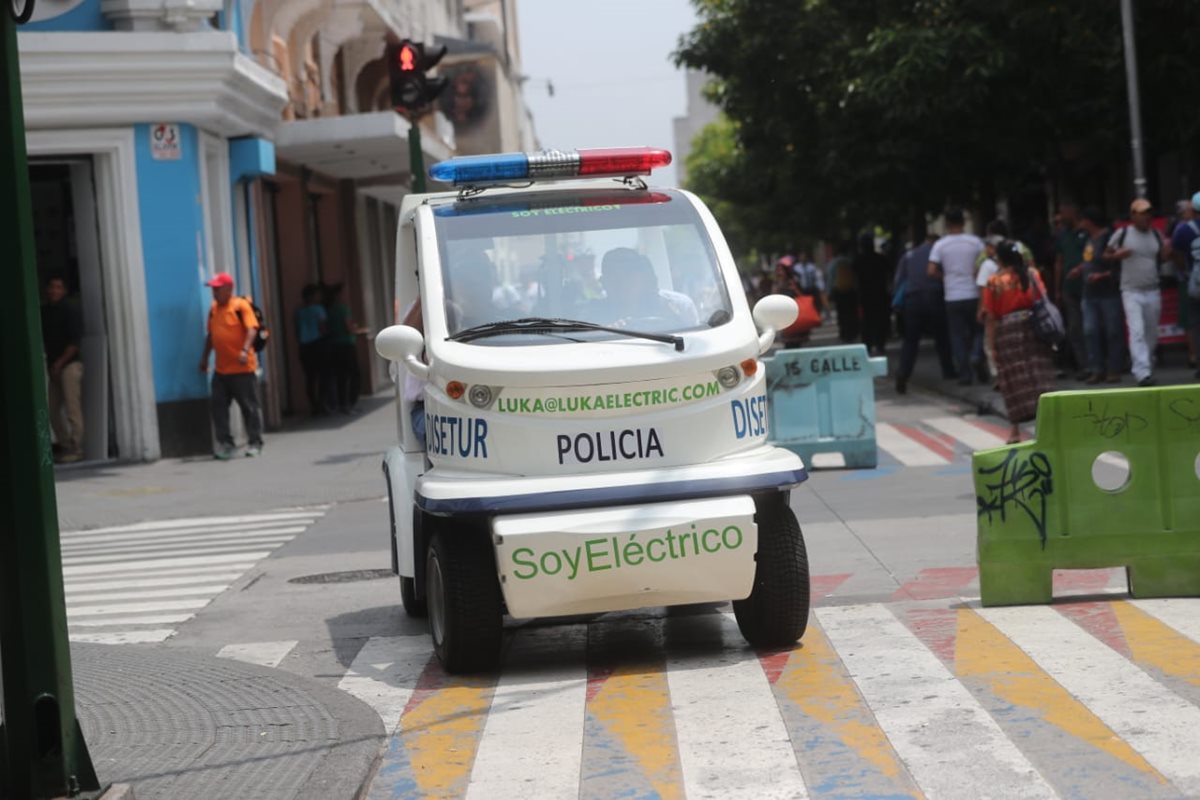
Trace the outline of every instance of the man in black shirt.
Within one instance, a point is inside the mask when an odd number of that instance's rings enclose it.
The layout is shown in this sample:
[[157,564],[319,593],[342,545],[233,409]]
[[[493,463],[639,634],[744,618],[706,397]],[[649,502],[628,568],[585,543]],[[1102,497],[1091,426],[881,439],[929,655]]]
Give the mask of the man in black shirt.
[[59,461],[67,463],[82,460],[82,441],[84,426],[82,403],[83,364],[80,358],[80,346],[83,330],[81,315],[77,307],[66,299],[67,289],[65,280],[60,276],[51,276],[45,283],[46,302],[41,306],[41,318],[43,343],[49,376],[49,405],[51,426],[61,450]]

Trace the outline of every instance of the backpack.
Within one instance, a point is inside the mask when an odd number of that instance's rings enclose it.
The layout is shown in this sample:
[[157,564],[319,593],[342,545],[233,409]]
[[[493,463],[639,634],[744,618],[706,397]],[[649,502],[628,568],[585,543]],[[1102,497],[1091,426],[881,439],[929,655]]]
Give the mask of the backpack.
[[[252,345],[255,352],[260,352],[265,348],[270,336],[270,330],[265,324],[265,315],[261,308],[255,304],[250,296],[242,296],[242,299],[249,304],[254,314],[256,322],[256,334]],[[244,318],[241,323],[247,327]],[[239,312],[239,320],[241,317],[241,312]]]
[[[1115,242],[1116,248],[1120,248],[1124,244],[1126,232],[1130,226],[1125,226],[1120,228]],[[1157,249],[1156,256],[1161,252],[1163,245],[1163,240],[1161,235],[1156,228],[1150,228],[1154,235],[1157,243]]]

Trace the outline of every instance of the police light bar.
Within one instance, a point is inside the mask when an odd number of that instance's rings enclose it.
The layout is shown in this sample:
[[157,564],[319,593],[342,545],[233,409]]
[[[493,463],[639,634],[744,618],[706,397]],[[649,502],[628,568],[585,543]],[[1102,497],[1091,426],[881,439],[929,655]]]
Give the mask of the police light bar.
[[671,153],[665,149],[639,148],[605,148],[568,151],[547,150],[531,153],[513,153],[460,157],[437,163],[430,168],[430,178],[456,186],[563,179],[585,176],[590,177],[648,175],[653,169],[671,164]]

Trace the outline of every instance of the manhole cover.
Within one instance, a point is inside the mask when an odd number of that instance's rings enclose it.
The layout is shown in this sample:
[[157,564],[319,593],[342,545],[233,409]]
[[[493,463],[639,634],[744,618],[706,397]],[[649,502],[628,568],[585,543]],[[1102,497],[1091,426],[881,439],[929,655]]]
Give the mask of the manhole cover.
[[319,584],[342,583],[365,581],[395,577],[390,569],[377,569],[375,570],[361,570],[325,573],[298,577],[290,579],[288,583],[305,584]]

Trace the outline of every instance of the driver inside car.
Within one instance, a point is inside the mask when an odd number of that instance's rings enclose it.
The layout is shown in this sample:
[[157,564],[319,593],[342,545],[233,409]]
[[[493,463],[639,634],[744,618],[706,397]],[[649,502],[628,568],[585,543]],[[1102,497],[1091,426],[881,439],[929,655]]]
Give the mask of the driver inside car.
[[496,284],[495,270],[488,255],[480,250],[464,254],[453,262],[450,268],[450,290],[447,301],[450,330],[461,330],[498,320],[494,299]]
[[598,320],[619,327],[637,327],[648,323],[655,329],[683,326],[696,316],[693,303],[690,315],[660,291],[652,265],[646,257],[631,248],[619,247],[607,252],[602,259],[600,280],[606,296],[599,304]]

